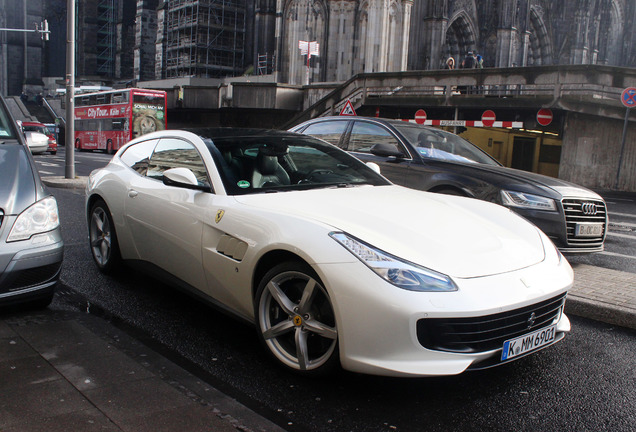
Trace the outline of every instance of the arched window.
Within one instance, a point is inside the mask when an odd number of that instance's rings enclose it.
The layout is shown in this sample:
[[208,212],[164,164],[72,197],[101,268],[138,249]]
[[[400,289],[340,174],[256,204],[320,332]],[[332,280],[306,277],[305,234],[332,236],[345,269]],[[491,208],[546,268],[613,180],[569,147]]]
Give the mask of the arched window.
[[320,78],[320,66],[322,57],[326,48],[325,39],[326,6],[323,0],[291,0],[287,6],[284,15],[283,65],[287,65],[287,81],[292,84],[305,84],[307,71],[307,56],[301,54],[299,47],[299,41],[315,41],[320,44],[320,55],[311,57],[309,74],[310,82]]

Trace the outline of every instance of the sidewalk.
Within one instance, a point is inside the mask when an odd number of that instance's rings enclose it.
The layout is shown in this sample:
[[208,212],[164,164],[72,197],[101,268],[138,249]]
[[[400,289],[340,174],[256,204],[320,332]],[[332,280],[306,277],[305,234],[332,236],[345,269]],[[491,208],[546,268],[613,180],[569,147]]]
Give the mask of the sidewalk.
[[636,273],[625,272],[582,264],[572,265],[575,275],[573,288],[569,291],[565,307],[565,313],[592,319],[603,322],[629,328],[636,329]]
[[158,432],[162,431],[215,432],[257,431],[280,432],[281,428],[210,386],[116,328],[105,320],[88,314],[50,309],[36,313],[4,314],[0,316],[0,432],[45,431],[49,432],[114,431]]

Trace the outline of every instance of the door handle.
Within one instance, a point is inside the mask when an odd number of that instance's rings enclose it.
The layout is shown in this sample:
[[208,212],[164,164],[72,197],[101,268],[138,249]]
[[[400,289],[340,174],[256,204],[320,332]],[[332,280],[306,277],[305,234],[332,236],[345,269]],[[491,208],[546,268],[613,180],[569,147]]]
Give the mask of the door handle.
[[139,193],[135,190],[129,190],[128,192],[128,196],[131,198],[133,198],[137,196],[138,194]]

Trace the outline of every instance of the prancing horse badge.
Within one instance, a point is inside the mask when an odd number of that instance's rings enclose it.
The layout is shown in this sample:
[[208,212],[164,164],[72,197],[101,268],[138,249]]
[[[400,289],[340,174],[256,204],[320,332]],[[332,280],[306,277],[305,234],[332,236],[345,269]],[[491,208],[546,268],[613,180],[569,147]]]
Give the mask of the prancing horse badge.
[[225,211],[221,209],[219,209],[216,214],[215,221],[218,224],[220,222],[224,215]]

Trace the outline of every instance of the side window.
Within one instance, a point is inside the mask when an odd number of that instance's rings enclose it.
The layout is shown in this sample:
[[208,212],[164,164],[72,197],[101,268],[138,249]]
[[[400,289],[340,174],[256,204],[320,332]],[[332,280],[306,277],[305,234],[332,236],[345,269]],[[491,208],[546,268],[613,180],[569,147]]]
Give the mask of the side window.
[[349,141],[349,151],[358,152],[369,153],[373,145],[380,143],[390,144],[398,148],[402,153],[406,153],[396,138],[386,129],[376,124],[357,121],[354,124]]
[[209,184],[207,173],[204,163],[200,155],[196,149],[191,143],[175,138],[167,138],[160,140],[153,153],[148,166],[147,176],[154,179],[161,180],[164,172],[169,169],[174,168],[181,167],[190,169],[196,177],[200,185],[204,185]]
[[349,122],[345,121],[329,121],[327,122],[321,122],[308,126],[303,132],[303,134],[308,135],[324,140],[336,146],[340,146],[341,137],[345,130]]
[[147,172],[149,160],[156,145],[159,140],[149,140],[131,146],[126,149],[120,158],[122,162],[137,172],[141,175],[145,176]]

